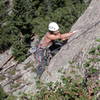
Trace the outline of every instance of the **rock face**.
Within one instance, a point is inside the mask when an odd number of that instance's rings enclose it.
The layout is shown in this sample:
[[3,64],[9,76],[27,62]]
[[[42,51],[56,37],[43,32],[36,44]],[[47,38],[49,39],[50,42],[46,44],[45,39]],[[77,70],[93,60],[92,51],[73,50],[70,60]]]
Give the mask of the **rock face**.
[[[4,52],[5,53],[0,54],[0,84],[7,93],[13,93],[15,95],[19,95],[19,93],[35,93],[36,91],[36,81],[35,76],[36,78],[36,73],[34,72],[35,68],[35,60],[33,55],[30,55],[24,62],[20,63],[19,63],[15,61],[14,62],[14,58],[11,54],[11,49]],[[35,42],[31,44],[33,47],[38,40],[37,37],[35,37],[34,41]]]
[[[92,0],[89,6],[85,12],[84,13],[73,26],[71,30],[72,31],[78,30],[77,33],[72,36],[69,40],[67,44],[63,47],[62,48],[59,52],[51,61],[47,69],[42,76],[41,80],[42,79],[44,81],[55,81],[59,79],[60,77],[60,73],[58,73],[58,70],[62,69],[62,68],[67,71],[68,75],[71,68],[69,66],[69,61],[73,61],[76,62],[77,67],[78,66],[80,66],[80,68],[76,70],[76,72],[77,74],[82,76],[82,77],[84,76],[84,72],[83,63],[87,57],[88,50],[92,47],[96,45],[97,45],[96,42],[96,38],[100,38],[100,0]],[[100,67],[100,64],[99,65]]]

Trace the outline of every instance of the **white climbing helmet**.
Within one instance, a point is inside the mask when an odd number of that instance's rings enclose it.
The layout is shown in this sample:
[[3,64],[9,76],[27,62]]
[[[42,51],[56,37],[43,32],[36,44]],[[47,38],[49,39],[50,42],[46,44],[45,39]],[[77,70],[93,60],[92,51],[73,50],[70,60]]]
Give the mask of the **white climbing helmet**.
[[51,22],[48,26],[49,31],[55,31],[59,30],[59,27],[57,23],[55,22]]

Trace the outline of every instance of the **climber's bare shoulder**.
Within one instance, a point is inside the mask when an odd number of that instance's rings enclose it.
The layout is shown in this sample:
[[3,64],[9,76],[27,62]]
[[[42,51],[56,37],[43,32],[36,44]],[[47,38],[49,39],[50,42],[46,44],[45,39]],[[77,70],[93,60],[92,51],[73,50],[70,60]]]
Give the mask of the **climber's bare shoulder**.
[[58,33],[60,34],[52,34],[49,32],[48,31],[47,36],[50,40],[53,40],[60,39],[60,35],[62,34]]

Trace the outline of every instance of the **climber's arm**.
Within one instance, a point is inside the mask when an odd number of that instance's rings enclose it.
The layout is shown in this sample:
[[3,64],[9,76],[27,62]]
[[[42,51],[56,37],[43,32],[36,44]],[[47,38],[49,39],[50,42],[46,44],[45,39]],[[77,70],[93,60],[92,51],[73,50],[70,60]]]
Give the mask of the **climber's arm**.
[[65,33],[61,35],[61,39],[64,40],[69,39],[69,37],[70,37],[76,32],[68,32],[70,33]]

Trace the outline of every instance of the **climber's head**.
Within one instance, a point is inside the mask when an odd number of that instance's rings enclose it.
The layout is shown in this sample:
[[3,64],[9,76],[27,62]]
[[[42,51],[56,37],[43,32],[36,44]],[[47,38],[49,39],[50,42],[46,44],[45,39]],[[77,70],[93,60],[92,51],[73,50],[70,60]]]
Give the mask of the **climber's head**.
[[57,33],[59,32],[59,27],[57,23],[55,22],[51,22],[48,26],[48,30],[56,34]]

